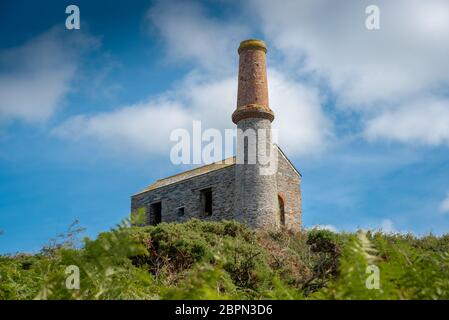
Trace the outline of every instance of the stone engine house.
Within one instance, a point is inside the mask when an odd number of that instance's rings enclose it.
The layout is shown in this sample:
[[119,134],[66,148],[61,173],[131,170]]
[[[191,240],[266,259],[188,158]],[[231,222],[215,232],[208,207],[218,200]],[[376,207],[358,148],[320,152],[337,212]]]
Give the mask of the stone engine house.
[[[278,146],[271,142],[271,123],[274,119],[274,112],[269,108],[266,63],[267,46],[263,41],[254,39],[242,41],[238,49],[239,63],[237,107],[232,116],[232,121],[243,131],[252,129],[256,132],[266,131],[265,140],[277,159],[277,170],[272,174],[259,174],[262,166],[259,161],[248,163],[247,158],[252,146],[248,139],[237,140],[237,150],[243,151],[243,157],[237,152],[237,156],[203,166],[172,176],[157,181],[131,197],[131,210],[145,209],[147,223],[153,225],[163,222],[185,221],[192,218],[208,220],[237,220],[253,228],[273,229],[286,228],[295,231],[300,230],[302,221],[301,198],[301,175]],[[256,161],[259,155],[256,151]]]

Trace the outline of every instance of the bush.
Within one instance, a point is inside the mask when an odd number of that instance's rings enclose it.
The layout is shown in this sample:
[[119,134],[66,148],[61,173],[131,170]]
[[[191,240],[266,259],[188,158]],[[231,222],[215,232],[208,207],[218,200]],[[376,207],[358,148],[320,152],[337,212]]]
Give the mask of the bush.
[[[78,245],[73,231],[44,247],[42,251],[33,255],[20,254],[0,256],[0,299],[277,299],[449,299],[449,235],[438,237],[430,235],[420,238],[410,235],[373,233],[341,234],[323,230],[302,231],[297,233],[286,231],[254,231],[235,221],[211,222],[196,220],[183,223],[162,224],[148,227],[129,227],[122,225],[108,232],[102,233],[94,240],[84,239],[83,245]],[[67,277],[65,271],[68,265],[77,265],[80,271],[80,288],[76,290],[66,289],[65,282]],[[367,266],[376,266],[380,272],[380,288],[372,290],[366,286]]]

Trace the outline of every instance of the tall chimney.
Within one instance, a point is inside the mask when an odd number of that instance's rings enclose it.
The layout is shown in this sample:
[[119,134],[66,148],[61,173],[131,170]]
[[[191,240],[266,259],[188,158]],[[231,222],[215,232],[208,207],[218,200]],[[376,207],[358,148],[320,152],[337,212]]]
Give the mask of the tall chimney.
[[264,41],[254,39],[242,41],[238,49],[239,57],[238,92],[237,107],[232,116],[232,121],[236,124],[241,120],[247,118],[264,118],[273,121],[274,117],[274,113],[269,107],[268,90],[266,66],[266,59],[267,47]]
[[[266,67],[266,58],[267,46],[263,41],[254,39],[242,41],[238,49],[239,57],[238,91],[237,107],[232,116],[232,120],[237,126],[237,146],[235,176],[235,202],[234,207],[235,219],[255,228],[271,229],[279,227],[280,223],[276,174],[277,170],[277,149],[273,148],[272,140],[271,123],[274,118],[274,113],[269,107],[268,91]],[[266,154],[271,154],[276,161],[275,170],[271,170],[267,175],[267,165],[263,159]]]

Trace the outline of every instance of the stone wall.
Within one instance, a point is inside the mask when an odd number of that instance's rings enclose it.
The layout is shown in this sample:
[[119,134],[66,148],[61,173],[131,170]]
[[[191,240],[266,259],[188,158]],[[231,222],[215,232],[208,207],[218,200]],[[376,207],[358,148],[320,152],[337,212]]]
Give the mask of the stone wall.
[[299,231],[302,224],[302,204],[300,182],[301,184],[301,177],[292,167],[286,158],[282,154],[279,150],[277,181],[278,194],[284,200],[285,224],[286,228],[295,231]]
[[[162,205],[162,222],[185,221],[192,218],[198,218],[208,220],[229,220],[233,219],[235,166],[231,165],[222,169],[217,170],[173,184],[152,190],[133,196],[131,208],[133,211],[140,208],[145,208],[147,216],[147,224],[154,222],[150,204],[161,201]],[[212,188],[212,216],[201,216],[201,189]],[[179,217],[178,212],[179,207],[184,207],[184,214]]]
[[[273,176],[259,176],[256,171],[249,170],[241,171],[245,167],[251,169],[250,165],[232,165],[175,183],[138,194],[132,197],[132,211],[143,207],[147,213],[147,224],[154,224],[154,216],[151,209],[152,203],[162,202],[161,222],[185,221],[192,218],[197,218],[207,220],[229,220],[234,219],[254,228],[277,228],[280,224],[280,218],[278,200],[278,196],[283,199],[285,216],[285,227],[294,231],[300,230],[302,221],[300,176],[292,167],[286,158],[278,150],[278,172]],[[201,189],[212,188],[213,212],[211,216],[202,216],[201,211]],[[179,217],[178,212],[179,207],[184,207],[184,214]],[[233,209],[236,201],[242,201],[239,206]],[[242,193],[242,183],[247,191]],[[272,178],[276,180],[274,185]],[[240,195],[236,194],[236,190]]]

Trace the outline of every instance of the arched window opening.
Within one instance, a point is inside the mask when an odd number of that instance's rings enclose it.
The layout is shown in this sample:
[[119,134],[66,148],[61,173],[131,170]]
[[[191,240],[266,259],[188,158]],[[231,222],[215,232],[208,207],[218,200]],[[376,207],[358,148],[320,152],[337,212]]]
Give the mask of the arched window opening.
[[279,195],[278,196],[279,214],[280,224],[281,226],[285,226],[285,215],[284,206],[284,202],[283,198]]

